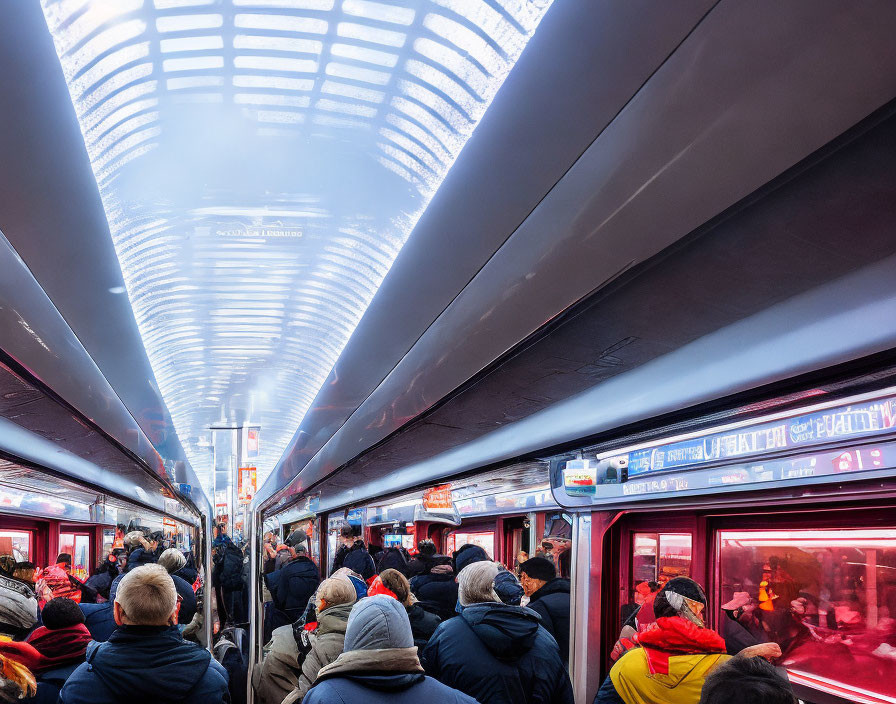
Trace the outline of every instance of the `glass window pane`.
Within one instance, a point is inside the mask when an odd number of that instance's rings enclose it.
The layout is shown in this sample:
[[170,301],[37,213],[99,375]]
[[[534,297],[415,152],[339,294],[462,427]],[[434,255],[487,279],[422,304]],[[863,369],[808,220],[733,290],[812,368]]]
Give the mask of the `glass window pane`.
[[657,580],[662,583],[679,576],[690,576],[692,555],[692,536],[688,534],[660,534],[659,539],[659,555]]
[[494,532],[462,532],[457,531],[450,533],[447,539],[447,554],[451,554],[457,549],[466,544],[472,544],[483,548],[490,558],[494,559]]
[[0,555],[12,555],[17,562],[31,560],[31,549],[32,533],[28,531],[1,530],[0,533]]
[[722,531],[719,536],[720,576],[720,603],[739,607],[719,614],[723,634],[748,632],[758,640],[775,640],[781,647],[784,655],[777,664],[785,666],[795,681],[825,687],[844,687],[887,697],[887,701],[896,701],[896,679],[892,676],[896,662],[896,529],[852,530]]
[[633,542],[632,571],[632,579],[633,585],[641,582],[657,580],[657,533],[640,533],[634,535]]
[[60,533],[59,553],[69,553],[72,557],[72,567],[71,574],[79,579],[84,580],[88,578],[90,570],[90,540],[89,535],[69,533]]

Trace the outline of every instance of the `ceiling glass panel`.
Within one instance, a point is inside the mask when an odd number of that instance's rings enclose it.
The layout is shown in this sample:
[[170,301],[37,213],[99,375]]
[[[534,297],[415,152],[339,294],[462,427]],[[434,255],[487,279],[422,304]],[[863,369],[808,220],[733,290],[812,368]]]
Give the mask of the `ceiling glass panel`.
[[406,239],[553,0],[41,0],[83,132],[134,312],[160,389],[191,463],[206,483],[213,479],[208,426],[244,422],[262,426],[258,478],[263,481],[283,452]]

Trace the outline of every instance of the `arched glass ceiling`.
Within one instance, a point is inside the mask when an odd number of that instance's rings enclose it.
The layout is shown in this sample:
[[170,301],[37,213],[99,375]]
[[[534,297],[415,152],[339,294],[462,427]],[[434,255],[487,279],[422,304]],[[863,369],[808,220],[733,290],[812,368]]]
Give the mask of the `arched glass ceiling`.
[[161,392],[192,465],[208,483],[213,465],[205,445],[209,426],[225,421],[261,424],[260,481],[273,468],[418,219],[553,0],[42,0],[97,180],[133,309]]

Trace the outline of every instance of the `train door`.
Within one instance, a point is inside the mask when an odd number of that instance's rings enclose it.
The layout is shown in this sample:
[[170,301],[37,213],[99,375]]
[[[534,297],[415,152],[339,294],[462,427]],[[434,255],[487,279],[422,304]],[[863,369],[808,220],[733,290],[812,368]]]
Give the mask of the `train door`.
[[60,531],[59,540],[59,553],[69,553],[72,558],[72,575],[83,581],[89,577],[94,560],[93,555],[95,534],[88,529],[78,526],[63,526]]
[[530,553],[530,536],[533,530],[528,516],[506,517],[503,522],[505,551],[504,562],[508,569],[515,570],[518,565],[521,552]]
[[[658,517],[631,516],[620,522],[617,532],[618,565],[617,569],[618,585],[615,608],[615,619],[610,618],[611,634],[618,633],[624,623],[643,601],[673,577],[684,576],[690,577],[705,585],[705,554],[698,536],[698,522],[694,515],[669,515]],[[695,556],[695,549],[701,554]]]

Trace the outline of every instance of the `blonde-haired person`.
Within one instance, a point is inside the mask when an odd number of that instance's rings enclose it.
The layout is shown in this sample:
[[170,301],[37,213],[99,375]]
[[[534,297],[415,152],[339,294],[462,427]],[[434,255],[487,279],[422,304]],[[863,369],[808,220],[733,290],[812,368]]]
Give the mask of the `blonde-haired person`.
[[[254,671],[252,684],[258,701],[262,704],[280,704],[285,701],[300,701],[314,679],[318,669],[332,660],[341,652],[346,620],[353,604],[356,600],[356,592],[348,578],[340,575],[323,581],[309,600],[309,608],[301,621],[274,629],[271,640],[264,646],[264,659],[262,665]],[[316,624],[306,623],[304,617],[313,622],[315,610],[317,614]],[[302,626],[313,626],[315,630],[311,633]]]
[[421,653],[431,637],[442,621],[438,616],[424,610],[411,591],[408,579],[399,571],[391,568],[382,571],[379,575],[379,579],[382,584],[406,609],[411,627],[415,645]]
[[302,630],[300,637],[299,649],[307,652],[302,663],[300,676],[296,688],[283,700],[283,704],[293,704],[300,702],[314,683],[320,670],[334,661],[343,651],[348,618],[356,601],[356,590],[347,577],[328,578],[322,582],[316,593],[317,605],[317,627],[312,631]]
[[184,641],[177,626],[179,600],[173,581],[163,566],[152,564],[133,569],[123,577],[116,590],[113,608],[114,618],[118,628],[105,643],[92,642],[88,645],[86,660],[67,680],[59,695],[59,704],[116,704],[123,701],[177,701],[186,704],[222,704],[228,700],[228,683],[226,671],[208,652],[194,644]]

